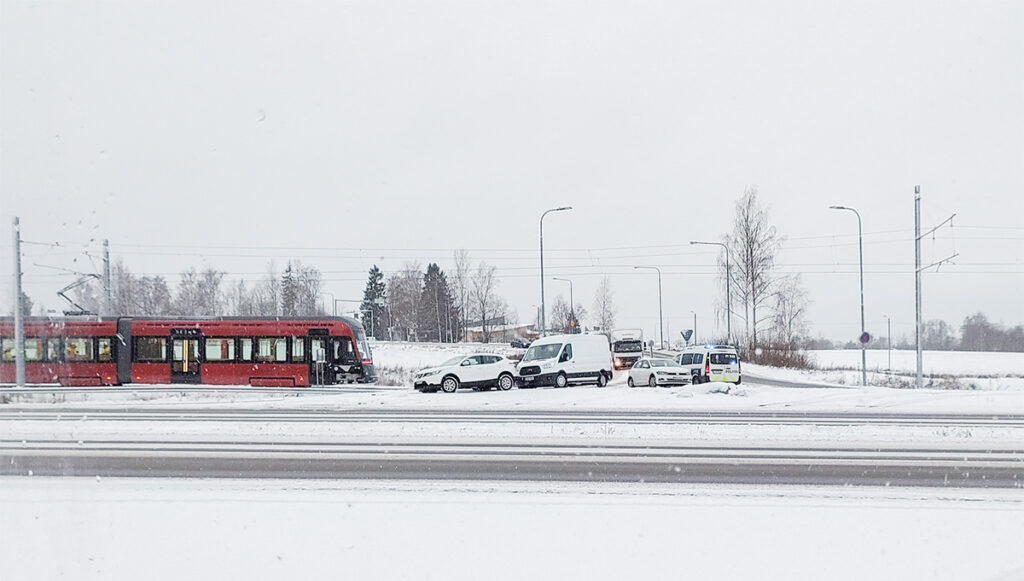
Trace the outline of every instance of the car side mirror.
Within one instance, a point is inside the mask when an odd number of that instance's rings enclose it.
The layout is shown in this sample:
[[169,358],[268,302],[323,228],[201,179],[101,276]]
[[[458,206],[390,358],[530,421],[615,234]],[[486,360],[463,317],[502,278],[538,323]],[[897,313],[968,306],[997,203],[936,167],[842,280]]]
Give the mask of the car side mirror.
[[465,360],[459,365],[463,366],[467,366],[471,365],[472,362],[469,360]]

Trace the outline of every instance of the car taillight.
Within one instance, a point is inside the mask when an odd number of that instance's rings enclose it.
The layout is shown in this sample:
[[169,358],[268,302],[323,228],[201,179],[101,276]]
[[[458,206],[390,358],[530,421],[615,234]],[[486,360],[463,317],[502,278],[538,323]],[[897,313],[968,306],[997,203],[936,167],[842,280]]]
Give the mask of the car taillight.
[[705,363],[705,375],[709,375],[710,373],[710,362],[708,358]]
[[362,360],[362,364],[365,365],[372,365],[374,361],[370,360]]

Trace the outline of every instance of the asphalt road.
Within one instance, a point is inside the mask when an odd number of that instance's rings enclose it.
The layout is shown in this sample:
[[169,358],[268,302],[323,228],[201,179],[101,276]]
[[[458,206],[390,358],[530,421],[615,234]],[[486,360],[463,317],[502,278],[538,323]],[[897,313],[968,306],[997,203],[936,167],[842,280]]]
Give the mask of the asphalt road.
[[1024,414],[959,414],[937,413],[869,412],[844,413],[807,411],[626,411],[604,410],[453,410],[418,408],[377,410],[303,406],[290,409],[246,408],[237,406],[227,409],[143,406],[79,407],[73,404],[55,405],[43,409],[37,408],[0,410],[0,422],[32,421],[185,422],[273,422],[296,423],[324,422],[425,423],[542,423],[661,424],[820,425],[844,426],[868,425],[954,426],[959,427],[1024,427]]
[[717,483],[776,485],[855,485],[1011,488],[1024,487],[1024,451],[981,452],[967,453],[963,451],[795,448],[758,447],[723,449],[712,446],[655,446],[649,447],[467,444],[303,443],[277,445],[255,442],[196,442],[169,444],[158,442],[109,441],[76,445],[58,441],[25,443],[8,441],[0,443],[0,475],[115,477],[151,477],[465,480]]

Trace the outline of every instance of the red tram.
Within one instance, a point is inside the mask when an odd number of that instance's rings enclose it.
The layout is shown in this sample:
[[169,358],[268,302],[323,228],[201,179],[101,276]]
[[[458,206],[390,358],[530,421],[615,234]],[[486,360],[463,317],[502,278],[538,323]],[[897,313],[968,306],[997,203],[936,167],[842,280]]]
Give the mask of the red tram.
[[[82,317],[54,318],[28,317],[24,321],[26,382],[68,385],[179,384],[247,385],[267,387],[286,387],[351,383],[371,383],[377,380],[370,349],[362,325],[354,319],[342,317],[298,318],[239,318],[227,317],[186,319],[121,317],[117,318]],[[0,382],[11,383],[15,379],[14,330],[12,317],[0,318]]]

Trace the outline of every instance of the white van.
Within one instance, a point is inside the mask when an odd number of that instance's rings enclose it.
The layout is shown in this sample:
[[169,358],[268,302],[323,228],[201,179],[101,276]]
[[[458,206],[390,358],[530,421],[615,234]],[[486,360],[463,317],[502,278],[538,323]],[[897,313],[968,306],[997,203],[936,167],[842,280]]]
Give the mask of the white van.
[[736,348],[729,346],[700,345],[687,348],[674,358],[677,363],[690,370],[693,384],[711,382],[730,382],[739,385],[741,381],[741,366]]
[[600,387],[604,387],[612,376],[612,359],[608,339],[603,335],[584,335],[555,335],[538,339],[531,344],[519,365],[516,381],[519,388],[532,388],[543,385],[553,385],[557,387],[565,387],[570,384],[595,384]]

